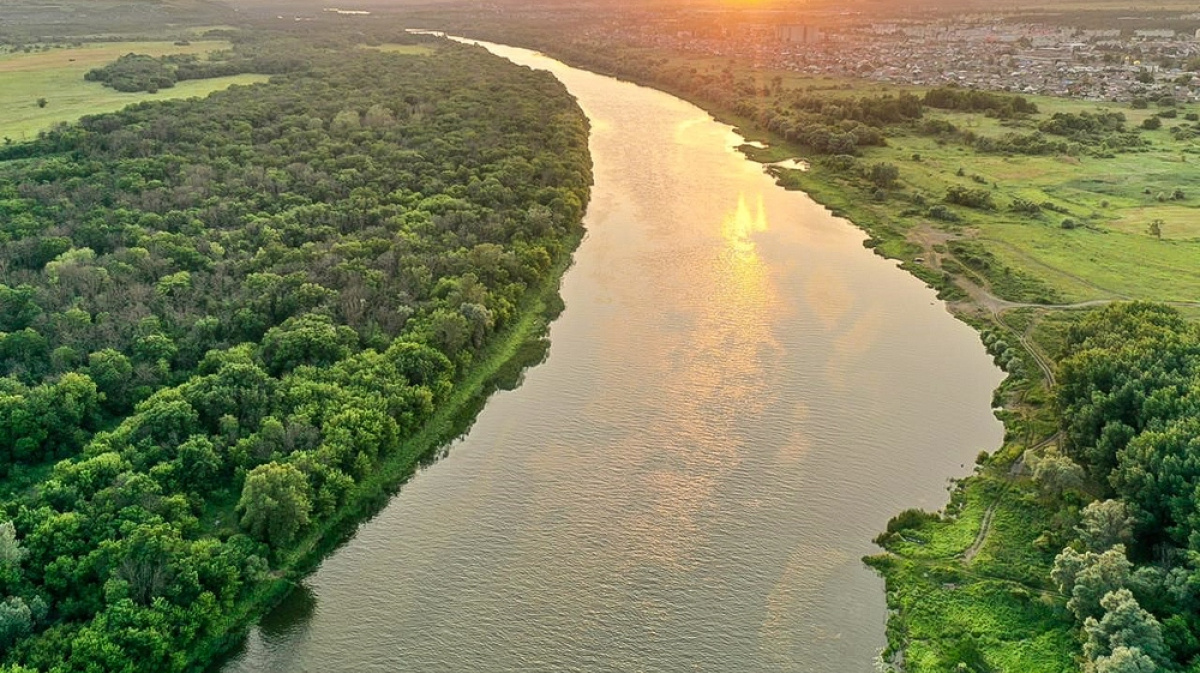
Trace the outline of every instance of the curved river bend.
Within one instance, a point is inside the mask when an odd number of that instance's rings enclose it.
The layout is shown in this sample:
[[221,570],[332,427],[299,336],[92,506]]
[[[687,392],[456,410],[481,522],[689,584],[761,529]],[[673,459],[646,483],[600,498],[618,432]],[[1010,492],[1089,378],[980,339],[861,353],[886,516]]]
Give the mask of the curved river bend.
[[420,473],[248,638],[223,671],[238,672],[795,671],[866,673],[884,644],[885,608],[882,581],[859,561],[890,516],[907,507],[941,508],[948,477],[966,474],[977,451],[999,446],[1003,430],[990,411],[991,392],[1001,379],[971,329],[953,319],[923,284],[862,247],[863,233],[799,193],[786,192],[732,149],[743,140],[698,108],[660,92],[574,69],[526,50],[487,45],[494,53],[559,76],[592,119],[596,184],[586,225],[589,232],[561,286],[567,309],[551,327],[551,355],[517,390],[493,395],[471,430],[443,459]]

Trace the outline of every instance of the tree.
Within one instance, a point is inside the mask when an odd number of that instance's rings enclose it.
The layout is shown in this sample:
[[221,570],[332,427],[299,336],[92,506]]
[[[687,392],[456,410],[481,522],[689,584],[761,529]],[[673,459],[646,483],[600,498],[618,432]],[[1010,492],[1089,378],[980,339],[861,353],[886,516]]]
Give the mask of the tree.
[[347,133],[361,128],[361,119],[358,111],[351,109],[344,109],[336,114],[331,124],[331,131],[343,133]]
[[32,631],[33,623],[33,615],[28,605],[19,597],[10,597],[4,601],[0,603],[0,651],[4,651],[17,640],[27,635]]
[[89,354],[86,372],[95,383],[99,391],[104,395],[103,406],[113,413],[120,413],[127,410],[131,402],[130,395],[133,376],[133,368],[128,358],[116,350],[110,348]]
[[1100,553],[1118,544],[1126,544],[1132,541],[1132,527],[1133,521],[1124,502],[1119,499],[1092,502],[1083,510],[1081,522],[1076,528],[1081,540],[1090,551]]
[[315,314],[306,314],[295,318],[290,318],[281,325],[268,331],[262,341],[261,356],[268,370],[276,375],[290,371],[299,365],[329,366],[346,356],[349,352],[348,345],[357,339],[353,332],[340,329],[326,316]]
[[379,104],[375,104],[368,108],[364,120],[364,125],[375,128],[381,128],[393,125],[395,122],[395,117],[392,111],[386,106]]
[[474,330],[464,315],[460,312],[439,307],[429,318],[430,342],[448,356],[453,356],[463,351],[469,342]]
[[[1087,641],[1084,646],[1084,655],[1096,663],[1101,659],[1115,655],[1118,648],[1126,648],[1140,653],[1155,663],[1164,663],[1166,650],[1162,636],[1161,625],[1155,617],[1141,607],[1128,589],[1120,589],[1107,593],[1099,602],[1105,613],[1101,619],[1090,617],[1085,620],[1084,631],[1087,635]],[[1138,660],[1134,652],[1122,655],[1122,659]]]
[[17,540],[15,528],[12,522],[0,523],[0,567],[19,564],[24,558],[26,553]]
[[210,439],[202,435],[197,435],[190,438],[177,448],[178,456],[176,460],[177,468],[175,472],[180,486],[190,490],[199,491],[214,487],[223,466],[222,460]]
[[1165,221],[1161,219],[1153,219],[1148,228],[1148,233],[1161,241],[1162,236],[1162,231]]
[[247,475],[243,491],[237,507],[242,514],[241,525],[254,536],[280,548],[290,543],[301,529],[308,525],[312,507],[309,492],[309,486],[304,474],[292,465],[271,462],[257,467]]
[[1070,596],[1067,606],[1080,621],[1102,614],[1102,599],[1111,592],[1127,587],[1130,583],[1132,566],[1127,558],[1124,545],[1117,545],[1102,553],[1088,552],[1081,554],[1070,548],[1066,548],[1056,557],[1051,576],[1063,593]]
[[1121,646],[1113,648],[1111,655],[1098,657],[1093,663],[1092,670],[1096,673],[1155,673],[1160,670],[1154,660],[1139,649]]
[[1044,497],[1055,499],[1061,498],[1067,492],[1080,490],[1083,486],[1085,475],[1083,468],[1068,457],[1063,455],[1052,449],[1048,449],[1042,456],[1033,461],[1033,479]]

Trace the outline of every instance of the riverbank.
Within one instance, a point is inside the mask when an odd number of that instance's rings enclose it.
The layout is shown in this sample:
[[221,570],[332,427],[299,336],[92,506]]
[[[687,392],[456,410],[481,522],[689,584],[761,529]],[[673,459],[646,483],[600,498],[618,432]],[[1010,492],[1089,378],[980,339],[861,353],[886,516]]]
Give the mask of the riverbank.
[[493,392],[515,388],[525,369],[538,363],[548,355],[549,344],[545,337],[550,324],[564,308],[559,292],[561,282],[584,235],[581,230],[566,241],[565,252],[554,263],[543,284],[528,293],[519,309],[519,318],[493,340],[456,384],[453,392],[416,434],[404,441],[396,452],[384,459],[372,474],[357,484],[334,516],[309,530],[279,562],[272,581],[263,585],[239,604],[238,610],[229,615],[221,636],[213,638],[201,646],[195,660],[209,663],[195,667],[195,671],[218,671],[226,659],[244,640],[247,632],[259,619],[282,601],[331,552],[350,538],[359,524],[377,513],[423,463],[437,458],[438,452],[467,431],[478,412]]

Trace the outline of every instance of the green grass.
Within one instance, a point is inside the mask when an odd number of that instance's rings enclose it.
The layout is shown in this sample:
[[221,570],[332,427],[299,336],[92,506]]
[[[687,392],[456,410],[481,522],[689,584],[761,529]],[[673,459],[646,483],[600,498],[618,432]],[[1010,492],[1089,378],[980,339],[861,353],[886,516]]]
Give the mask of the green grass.
[[[1200,297],[1200,216],[1200,193],[1189,187],[1200,183],[1200,161],[1188,155],[1200,148],[1192,141],[1175,142],[1166,130],[1144,134],[1153,144],[1149,150],[1119,154],[1113,158],[1048,156],[1035,157],[980,154],[956,142],[940,145],[932,138],[904,134],[890,139],[889,147],[869,150],[862,162],[886,161],[898,165],[906,191],[922,193],[931,201],[940,199],[951,184],[990,188],[999,208],[992,212],[958,210],[964,218],[961,236],[976,238],[988,251],[1014,269],[1052,286],[1067,302],[1104,298],[1131,298],[1177,301]],[[932,113],[980,135],[998,135],[1008,131],[1029,132],[1035,124],[1019,130],[980,115]],[[1054,112],[1120,108],[1119,106],[1038,98],[1042,118]],[[1051,202],[1068,211],[1030,216],[1006,211],[1016,197],[1040,203]],[[1124,109],[1132,126],[1155,111]],[[1162,241],[1147,232],[1150,221],[1162,219]],[[1075,219],[1082,227],[1071,231],[1060,227],[1065,218]],[[1184,200],[1169,199],[1177,187],[1184,189]]]
[[[1048,513],[1027,495],[1024,484],[1011,485],[1001,478],[980,474],[970,478],[954,498],[964,506],[956,516],[924,524],[885,544],[890,553],[867,560],[885,576],[888,604],[893,613],[888,625],[890,647],[902,650],[907,673],[951,673],[960,662],[971,663],[964,654],[967,640],[979,659],[968,670],[1012,671],[1051,673],[1074,671],[1075,642],[1071,634],[1072,619],[1063,607],[1061,597],[1044,585],[1053,552],[1040,551],[1034,540],[1049,526]],[[995,505],[991,526],[980,553],[968,564],[961,560],[962,552],[974,542],[987,507]]]
[[[217,41],[203,41],[180,47],[170,42],[122,42],[98,44],[26,54],[7,54],[0,56],[0,99],[5,103],[0,108],[0,136],[17,141],[29,139],[57,123],[74,121],[85,115],[115,111],[135,102],[203,96],[236,84],[250,84],[267,80],[265,75],[242,75],[210,79],[185,81],[155,94],[141,93],[121,93],[97,83],[84,81],[83,76],[90,69],[104,65],[127,53],[142,53],[156,56],[171,53],[204,53],[227,48],[229,43]],[[42,109],[36,104],[39,98],[45,98],[48,104]]]

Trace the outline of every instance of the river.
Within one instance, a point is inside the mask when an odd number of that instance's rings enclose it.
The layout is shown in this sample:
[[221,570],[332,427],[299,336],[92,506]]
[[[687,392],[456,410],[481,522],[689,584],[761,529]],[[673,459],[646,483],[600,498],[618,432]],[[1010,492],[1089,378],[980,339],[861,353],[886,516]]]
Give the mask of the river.
[[523,386],[493,395],[471,429],[441,460],[424,469],[254,630],[223,669],[225,673],[592,671],[784,671],[866,673],[883,645],[886,614],[882,581],[859,561],[890,517],[906,507],[941,508],[949,477],[968,474],[977,451],[999,447],[1003,429],[991,412],[991,394],[1002,378],[972,330],[953,319],[923,284],[863,247],[864,233],[799,193],[785,191],[733,149],[744,140],[703,111],[667,94],[574,69],[527,50],[488,45],[497,55],[556,74],[591,118],[596,183],[586,222],[588,233],[561,285],[567,309],[551,327],[549,359],[527,372]]

